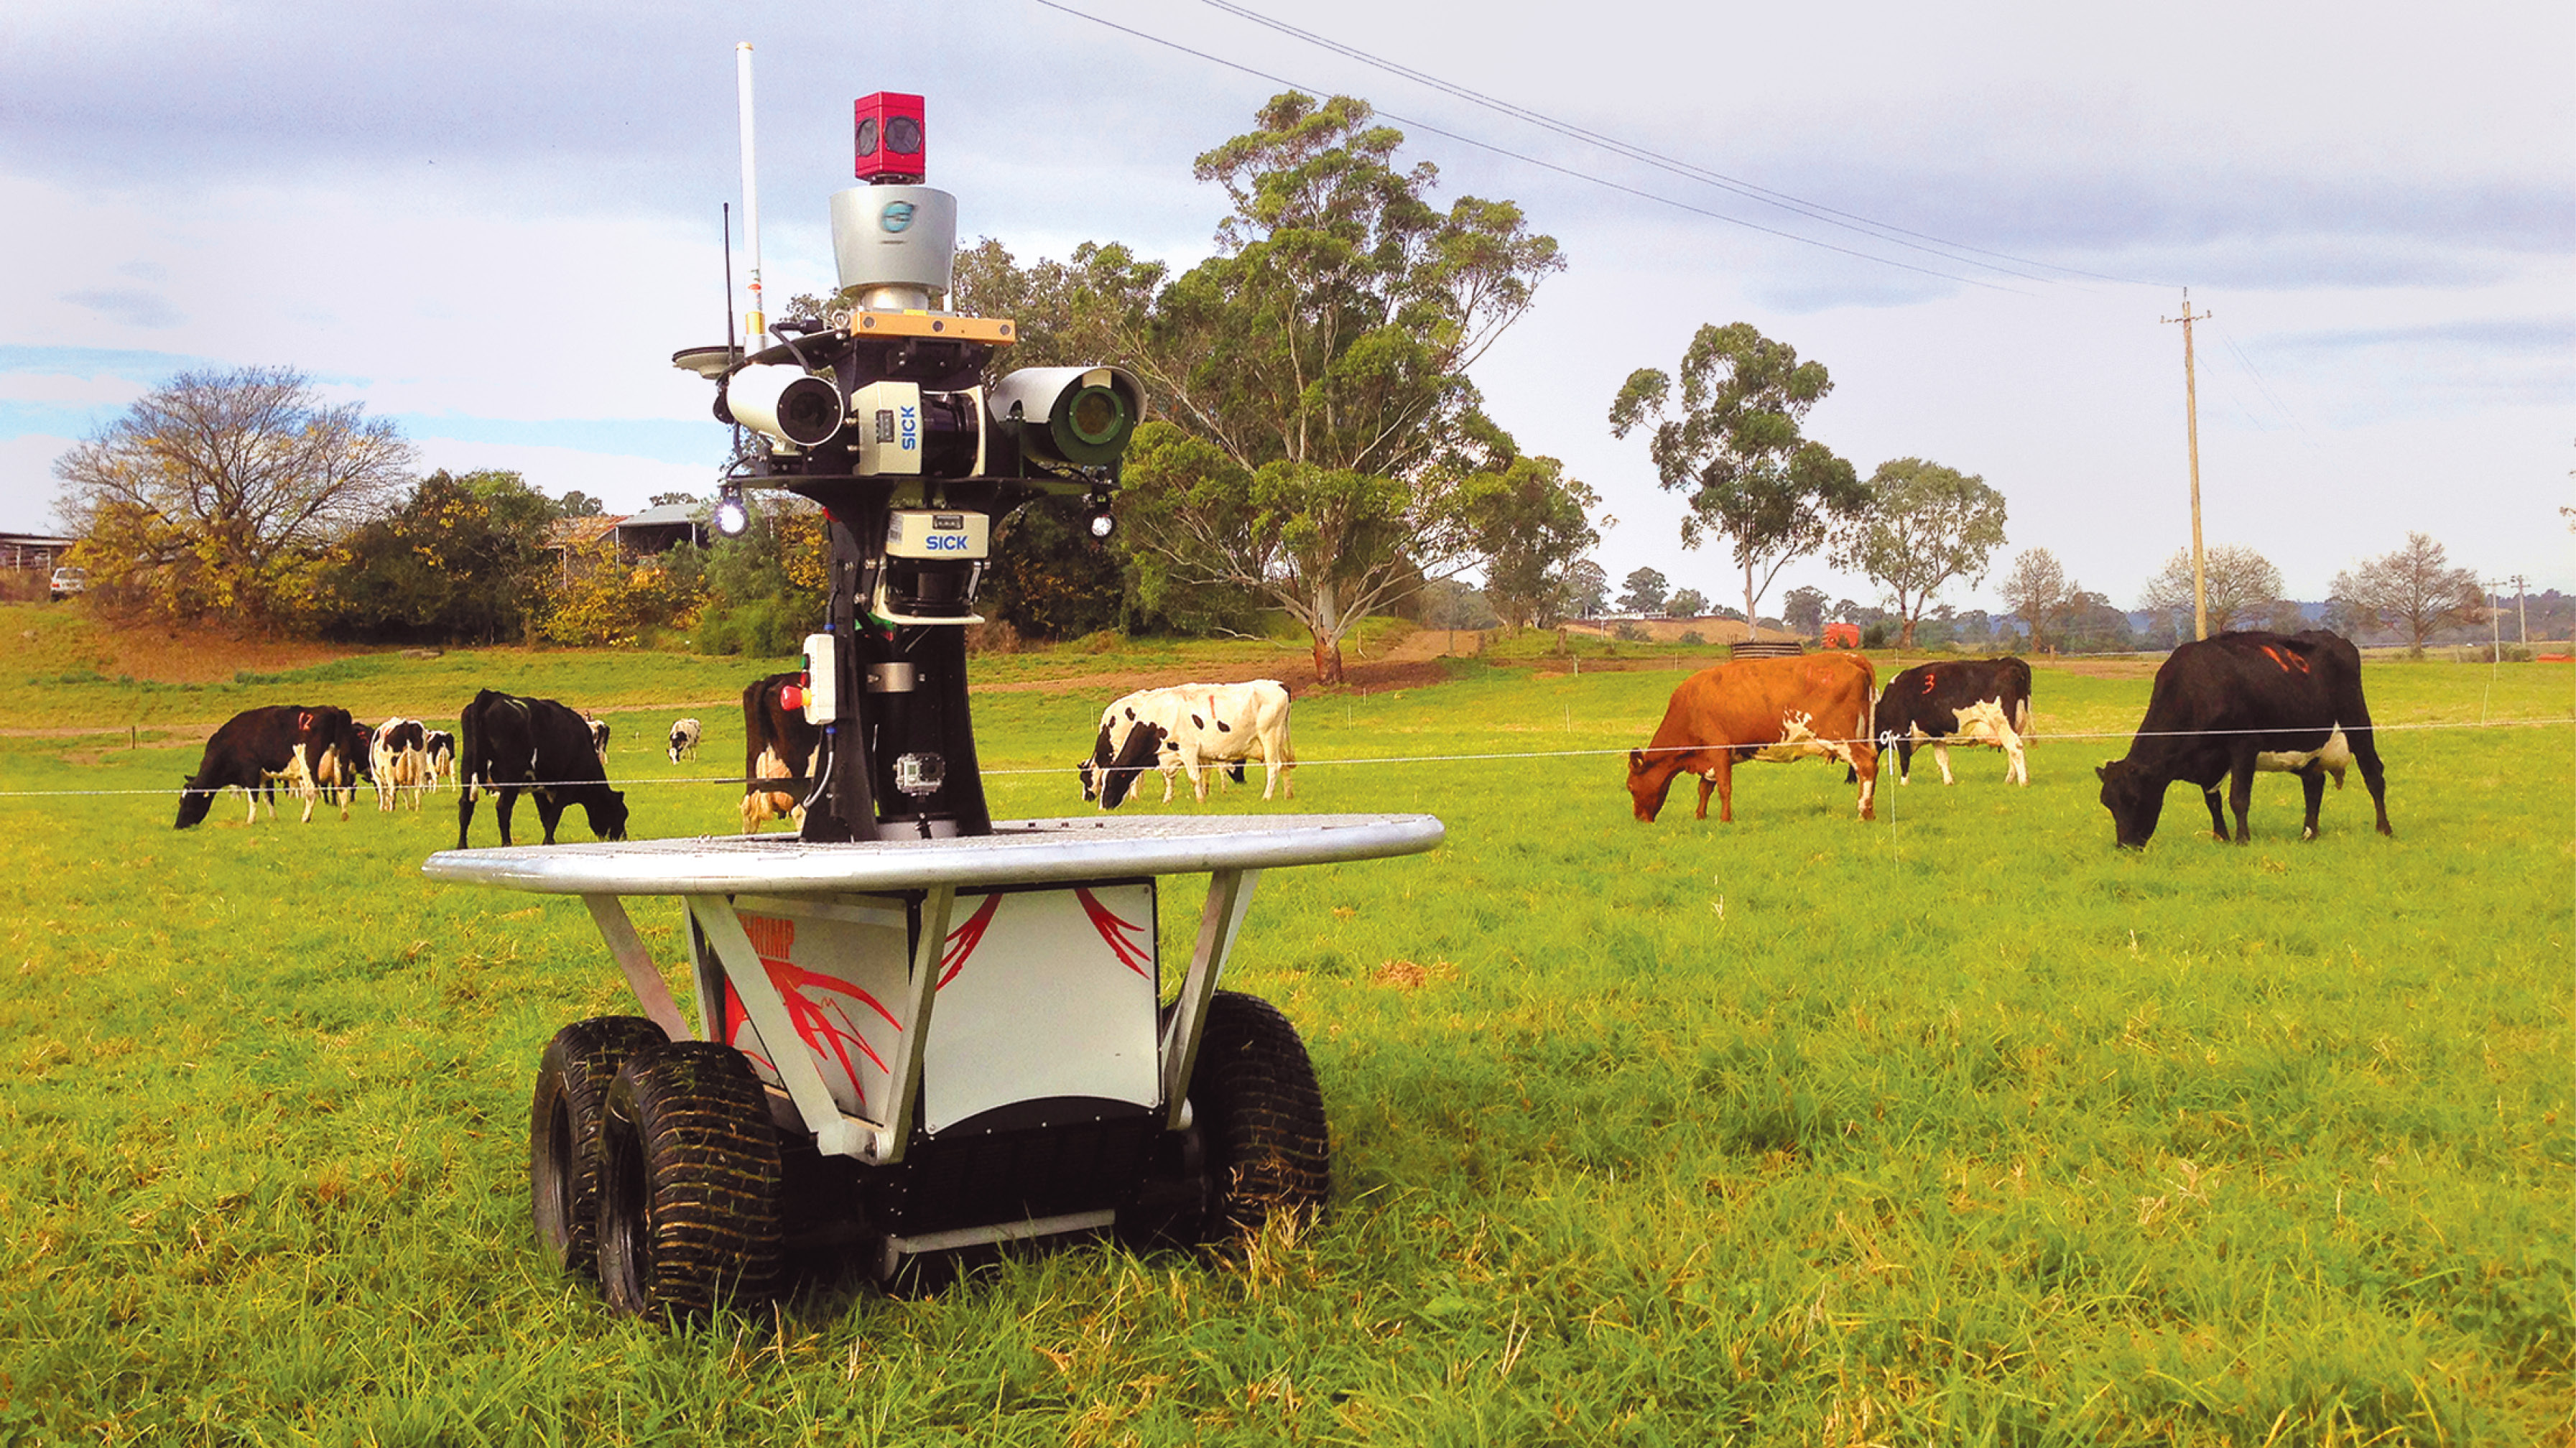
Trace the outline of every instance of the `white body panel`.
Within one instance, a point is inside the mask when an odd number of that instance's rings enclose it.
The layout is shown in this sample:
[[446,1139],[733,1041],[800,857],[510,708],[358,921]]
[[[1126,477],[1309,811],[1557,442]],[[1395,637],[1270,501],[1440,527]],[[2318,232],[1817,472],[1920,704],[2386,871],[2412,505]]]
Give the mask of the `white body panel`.
[[[1055,1097],[1095,1097],[1153,1107],[1161,1104],[1156,1026],[1157,980],[1153,886],[1139,883],[958,895],[941,959],[935,1030],[923,1047],[923,1125],[933,1134],[998,1107]],[[893,1095],[893,1071],[908,1024],[910,917],[901,896],[847,896],[831,899],[743,896],[735,910],[809,1057],[841,1112],[881,1122]],[[745,1053],[765,1081],[784,1086],[773,1052],[730,989],[718,985],[723,1039]],[[708,960],[700,979],[721,978]]]

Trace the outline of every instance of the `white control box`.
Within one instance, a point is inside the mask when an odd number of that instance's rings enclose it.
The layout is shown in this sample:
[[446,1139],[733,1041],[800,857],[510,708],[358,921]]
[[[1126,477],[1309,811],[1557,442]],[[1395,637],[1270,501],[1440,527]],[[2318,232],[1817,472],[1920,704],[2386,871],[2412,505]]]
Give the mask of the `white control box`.
[[837,715],[837,693],[839,676],[835,638],[827,632],[806,635],[803,646],[805,679],[804,698],[804,714],[807,722],[820,725],[833,723]]

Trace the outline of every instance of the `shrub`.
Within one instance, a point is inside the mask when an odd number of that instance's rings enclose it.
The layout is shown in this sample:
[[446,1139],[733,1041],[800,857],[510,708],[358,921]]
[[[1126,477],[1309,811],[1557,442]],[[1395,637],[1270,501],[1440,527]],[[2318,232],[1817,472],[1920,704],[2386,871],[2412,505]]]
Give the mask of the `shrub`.
[[699,615],[691,642],[698,653],[778,658],[799,653],[809,629],[802,610],[792,599],[754,599],[727,607],[708,606]]

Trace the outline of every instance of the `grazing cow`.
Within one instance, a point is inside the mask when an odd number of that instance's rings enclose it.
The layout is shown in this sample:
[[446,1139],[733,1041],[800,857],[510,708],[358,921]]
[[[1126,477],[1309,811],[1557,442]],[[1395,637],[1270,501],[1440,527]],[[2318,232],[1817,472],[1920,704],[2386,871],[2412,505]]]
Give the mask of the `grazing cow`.
[[2184,779],[2202,787],[2217,841],[2230,839],[2217,790],[2227,780],[2237,843],[2247,843],[2252,777],[2257,770],[2296,773],[2306,795],[2302,840],[2315,839],[2327,773],[2342,788],[2346,766],[2357,761],[2376,808],[2378,833],[2392,834],[2384,800],[2384,772],[2361,685],[2359,652],[2346,638],[2320,629],[2290,635],[2253,631],[2227,633],[2177,647],[2156,674],[2147,711],[2126,757],[2100,766],[2101,802],[2112,814],[2119,846],[2142,849],[2153,836],[2169,784]]
[[247,823],[255,820],[259,797],[266,792],[274,819],[274,785],[283,779],[306,803],[303,819],[309,823],[313,802],[313,782],[320,774],[336,774],[336,759],[325,761],[354,727],[346,711],[328,706],[276,705],[242,711],[218,729],[209,740],[196,773],[185,778],[175,828],[186,829],[202,821],[209,813],[214,795],[226,787],[242,789],[248,801]]
[[815,760],[823,729],[807,721],[801,708],[789,708],[781,699],[781,687],[798,683],[802,675],[790,672],[768,676],[745,687],[742,700],[746,733],[746,794],[741,808],[744,834],[755,833],[765,820],[788,818],[801,828],[805,813],[803,801],[814,793],[810,781],[793,792],[752,788],[753,780],[806,777]]
[[702,722],[695,718],[684,718],[673,722],[669,737],[669,757],[674,764],[695,758],[702,739]]
[[1909,782],[1911,757],[1918,739],[1928,739],[1945,785],[1954,783],[1947,750],[1952,741],[1998,747],[2007,756],[2007,781],[2027,786],[2028,776],[2024,744],[2030,720],[2031,673],[2028,664],[2015,656],[1994,659],[1931,663],[1908,668],[1892,679],[1875,706],[1873,736],[1882,755],[1892,748],[1899,765],[1899,785]]
[[523,789],[534,795],[543,827],[543,843],[554,844],[557,825],[568,804],[581,803],[593,832],[603,840],[624,840],[629,811],[621,793],[607,786],[604,764],[591,746],[591,733],[583,717],[557,701],[509,696],[485,688],[467,706],[460,721],[458,849],[465,848],[478,790],[497,790],[496,813],[503,845],[512,844],[511,817],[517,796]]
[[454,777],[457,741],[451,732],[442,730],[425,730],[423,737],[426,766],[426,787],[433,790],[440,787],[442,779],[452,781]]
[[593,749],[604,768],[608,752],[610,726],[606,721],[585,715],[583,721],[587,727]]
[[1208,798],[1207,769],[1222,768],[1237,782],[1243,782],[1247,762],[1258,758],[1265,767],[1264,800],[1280,794],[1293,799],[1295,757],[1289,731],[1291,700],[1286,686],[1272,679],[1234,684],[1192,684],[1135,693],[1112,702],[1103,713],[1091,756],[1078,766],[1087,799],[1096,798],[1103,810],[1114,808],[1127,797],[1146,768],[1162,770],[1168,803],[1175,773],[1186,773],[1199,800]]
[[1647,750],[1631,750],[1627,782],[1637,819],[1652,822],[1658,815],[1674,778],[1687,772],[1700,778],[1697,817],[1704,820],[1712,789],[1721,799],[1721,822],[1731,822],[1732,767],[1737,757],[1782,762],[1814,755],[1845,761],[1857,779],[1859,817],[1871,820],[1878,758],[1869,737],[1874,670],[1866,658],[1856,654],[1830,653],[1795,657],[1736,660],[1695,673],[1677,688]]
[[391,812],[407,790],[413,807],[418,812],[429,769],[425,728],[419,720],[394,718],[378,726],[371,742],[370,759],[380,812]]

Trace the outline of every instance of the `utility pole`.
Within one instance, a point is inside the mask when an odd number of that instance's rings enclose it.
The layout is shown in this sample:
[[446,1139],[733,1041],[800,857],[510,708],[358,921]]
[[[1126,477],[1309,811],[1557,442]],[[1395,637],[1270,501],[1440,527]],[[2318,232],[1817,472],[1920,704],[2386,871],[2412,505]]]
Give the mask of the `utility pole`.
[[2526,581],[2523,575],[2516,574],[2511,577],[2517,591],[2517,606],[2520,644],[2527,647],[2529,643],[2528,630],[2526,588]]
[[2188,289],[2184,287],[2182,313],[2179,318],[2161,318],[2162,323],[2181,323],[2185,345],[2187,426],[2189,450],[2190,490],[2195,633],[2196,639],[2207,640],[2205,567],[2202,530],[2196,411],[2196,379],[2192,329],[2193,321],[2211,316],[2206,310],[2195,317],[2189,304]]

